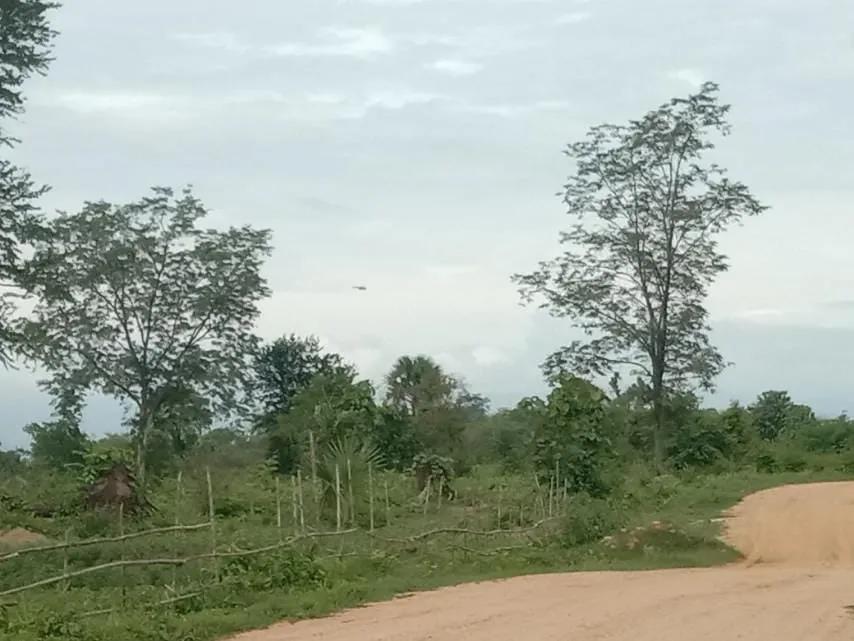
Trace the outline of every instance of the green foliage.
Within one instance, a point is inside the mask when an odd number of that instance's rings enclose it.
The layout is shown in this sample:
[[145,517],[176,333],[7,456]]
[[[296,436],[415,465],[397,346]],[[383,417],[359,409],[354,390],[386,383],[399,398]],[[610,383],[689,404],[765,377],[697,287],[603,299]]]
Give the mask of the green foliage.
[[23,458],[24,452],[21,450],[10,450],[8,451],[0,450],[0,478],[11,476],[25,469],[25,464]]
[[117,464],[122,464],[131,469],[133,466],[134,454],[131,448],[101,443],[94,443],[90,449],[83,453],[81,462],[74,466],[77,470],[77,476],[81,485],[88,486],[100,478]]
[[413,434],[420,450],[456,459],[462,470],[468,457],[464,451],[464,434],[468,426],[486,416],[489,401],[484,397],[469,391],[463,381],[446,374],[438,364],[427,356],[403,356],[398,359],[385,380],[387,389],[385,403],[398,415],[409,421],[413,432],[406,432],[406,447],[411,448],[414,443],[408,439]]
[[327,583],[327,573],[311,556],[292,549],[282,549],[270,555],[231,558],[222,566],[222,580],[229,588],[240,591],[268,591],[276,589],[315,588],[324,587]]
[[167,411],[185,406],[211,408],[221,420],[244,408],[243,390],[247,388],[256,338],[252,332],[259,312],[258,302],[269,293],[260,271],[264,258],[270,252],[269,232],[243,227],[220,231],[200,227],[207,211],[188,189],[176,197],[171,189],[158,188],[138,202],[122,205],[99,202],[88,202],[80,212],[53,217],[34,244],[34,253],[22,273],[22,283],[37,301],[31,318],[23,326],[28,354],[51,374],[42,384],[56,397],[57,408],[63,416],[77,414],[84,393],[95,390],[120,399],[134,408],[133,428],[138,448],[138,472],[141,477],[152,433]]
[[[383,464],[379,451],[371,445],[352,438],[342,438],[329,444],[322,453],[317,470],[318,477],[323,484],[323,504],[329,519],[334,522],[339,497],[335,492],[340,492],[341,517],[344,522],[353,522],[366,514],[368,503],[369,474],[371,470],[378,471]],[[350,496],[354,497],[354,504],[350,504]]]
[[443,372],[440,366],[430,358],[422,355],[414,357],[402,356],[395,363],[385,380],[387,388],[386,403],[403,415],[413,417],[428,409],[450,405],[456,382]]
[[353,372],[343,370],[315,376],[306,388],[294,397],[290,410],[285,414],[279,415],[277,428],[269,433],[269,454],[276,459],[279,471],[284,474],[294,473],[301,463],[308,463],[309,432],[313,433],[318,453],[342,440],[367,441],[374,430],[379,410],[375,403],[373,388],[368,380],[356,381]]
[[[21,89],[24,83],[34,75],[44,75],[51,60],[51,47],[55,34],[48,22],[48,14],[57,4],[40,0],[4,0],[0,5],[0,42],[2,46],[2,72],[0,76],[0,149],[7,149],[16,145],[18,141],[9,134],[4,121],[23,113],[25,100]],[[8,366],[20,337],[12,325],[11,318],[16,306],[14,293],[7,289],[10,283],[16,283],[21,255],[21,246],[39,232],[35,200],[46,192],[48,188],[35,185],[29,173],[4,158],[0,158],[0,366]]]
[[412,421],[401,415],[394,409],[387,407],[378,407],[369,438],[380,454],[386,468],[398,471],[402,471],[408,468],[422,447],[419,441]]
[[534,455],[534,460],[540,475],[545,479],[550,479],[556,470],[568,484],[570,490],[574,492],[586,492],[598,497],[607,491],[603,473],[611,443],[608,433],[605,409],[606,397],[602,391],[587,381],[573,377],[564,377],[558,386],[550,394],[542,412],[542,418],[537,428]]
[[340,355],[333,353],[325,353],[318,339],[313,336],[303,338],[290,334],[262,347],[255,360],[255,373],[259,388],[257,392],[267,414],[272,415],[288,412],[296,396],[308,387],[314,378],[319,375],[334,377],[338,374],[352,378],[356,375],[354,368],[346,363]]
[[792,433],[815,422],[815,417],[811,409],[805,406],[794,404],[788,392],[771,390],[761,393],[754,404],[749,408],[760,437],[767,441],[773,441],[786,434]]
[[564,546],[573,547],[593,543],[598,541],[618,530],[625,522],[625,516],[622,509],[612,502],[599,498],[593,498],[583,493],[572,498],[567,515],[562,519],[561,530],[561,541]]
[[[592,128],[585,138],[568,146],[566,154],[574,160],[575,172],[565,185],[564,202],[578,222],[560,235],[566,251],[531,274],[514,276],[526,301],[537,299],[555,316],[569,319],[589,337],[562,348],[547,359],[544,369],[553,382],[566,372],[587,376],[608,376],[625,369],[645,382],[657,411],[669,392],[701,386],[708,389],[724,366],[723,358],[709,340],[705,301],[709,287],[727,267],[726,257],[720,253],[716,236],[745,217],[760,213],[764,209],[744,184],[728,179],[724,169],[706,159],[717,135],[729,133],[728,105],[719,104],[716,84],[706,82],[697,94],[675,99],[625,125],[606,124]],[[660,465],[664,454],[663,425],[657,413],[655,448],[656,460]]]
[[816,421],[801,428],[794,435],[795,440],[807,451],[811,452],[840,454],[854,449],[854,423],[846,416],[842,416],[836,419],[823,421]]
[[59,468],[82,463],[86,452],[90,446],[90,439],[81,431],[76,423],[61,419],[55,421],[40,423],[33,423],[24,427],[24,432],[28,434],[32,441],[30,449],[31,455],[36,463]]
[[697,410],[687,417],[684,422],[677,426],[669,447],[669,457],[675,467],[681,469],[692,467],[707,467],[725,460],[732,460],[744,454],[748,436],[742,410],[736,407],[732,407],[722,414],[714,410]]
[[413,460],[411,471],[416,478],[418,491],[424,490],[429,482],[432,492],[450,492],[451,482],[454,476],[454,459],[433,454],[422,453],[415,456]]

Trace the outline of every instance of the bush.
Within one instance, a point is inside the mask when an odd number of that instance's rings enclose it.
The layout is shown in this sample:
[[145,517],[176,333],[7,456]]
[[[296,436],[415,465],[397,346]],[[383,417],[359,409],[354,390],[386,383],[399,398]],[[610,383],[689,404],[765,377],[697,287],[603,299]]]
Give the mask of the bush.
[[788,472],[801,472],[807,469],[809,463],[803,453],[796,451],[786,451],[780,456],[779,465],[782,470]]
[[542,409],[542,419],[537,427],[534,455],[534,459],[542,479],[548,482],[556,471],[568,484],[569,489],[574,492],[585,492],[595,496],[604,496],[609,490],[604,478],[604,471],[609,462],[611,442],[607,432],[606,397],[600,389],[585,380],[569,376],[562,379],[558,387],[550,393],[547,403]]
[[843,417],[838,419],[818,422],[808,425],[800,429],[796,436],[796,440],[806,451],[818,453],[840,453],[850,450],[854,444],[854,423]]
[[225,583],[243,590],[264,591],[279,589],[324,587],[327,580],[326,572],[315,561],[312,557],[293,550],[282,550],[272,555],[263,555],[231,558],[222,566],[222,578]]
[[580,494],[573,498],[569,508],[569,513],[563,519],[561,530],[561,543],[567,547],[572,547],[597,542],[616,531],[624,525],[625,519],[622,510],[609,501],[584,494]]

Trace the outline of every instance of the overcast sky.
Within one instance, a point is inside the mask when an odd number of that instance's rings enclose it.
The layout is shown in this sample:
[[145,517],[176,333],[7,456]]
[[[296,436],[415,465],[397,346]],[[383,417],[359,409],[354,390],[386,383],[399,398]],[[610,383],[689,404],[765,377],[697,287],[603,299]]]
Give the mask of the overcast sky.
[[[316,334],[377,381],[401,353],[429,353],[500,407],[543,389],[538,364],[570,335],[564,325],[520,305],[510,277],[557,253],[557,232],[568,220],[556,194],[571,168],[560,150],[594,124],[626,121],[711,79],[721,84],[723,100],[733,104],[733,135],[720,147],[719,160],[772,209],[721,239],[733,267],[713,288],[710,304],[716,342],[733,365],[722,377],[712,404],[751,399],[765,388],[783,388],[826,415],[854,408],[854,206],[854,4],[847,0],[732,0],[712,2],[609,0],[198,0],[130,2],[75,0],[55,13],[56,59],[47,77],[28,84],[29,109],[16,128],[23,141],[14,158],[54,189],[43,201],[45,208],[75,210],[87,199],[134,200],[152,186],[193,184],[219,224],[248,223],[273,229],[275,252],[266,269],[275,295],[264,304],[258,332],[270,338],[289,332]],[[3,446],[23,445],[22,425],[50,414],[30,372],[0,372]],[[119,415],[108,402],[94,399],[85,423],[94,434],[117,429]]]

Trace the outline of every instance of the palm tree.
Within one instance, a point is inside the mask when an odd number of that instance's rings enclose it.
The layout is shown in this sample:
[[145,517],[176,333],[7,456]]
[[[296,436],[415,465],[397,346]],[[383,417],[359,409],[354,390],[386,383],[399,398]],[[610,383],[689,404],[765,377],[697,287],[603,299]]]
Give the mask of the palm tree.
[[454,380],[444,373],[440,365],[427,356],[420,355],[415,357],[403,356],[399,358],[386,378],[387,391],[386,403],[404,415],[412,417],[426,409],[449,403],[454,389]]

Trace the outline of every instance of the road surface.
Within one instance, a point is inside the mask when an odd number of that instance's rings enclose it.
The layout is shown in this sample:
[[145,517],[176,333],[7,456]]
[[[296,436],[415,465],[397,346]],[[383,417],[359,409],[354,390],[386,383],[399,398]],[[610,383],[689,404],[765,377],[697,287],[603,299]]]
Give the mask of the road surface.
[[282,624],[235,637],[233,641],[627,641],[854,641],[854,482],[782,487],[752,495],[729,513],[727,539],[745,554],[745,562],[724,568],[621,573],[598,572],[532,576],[447,588],[347,611],[330,618]]

